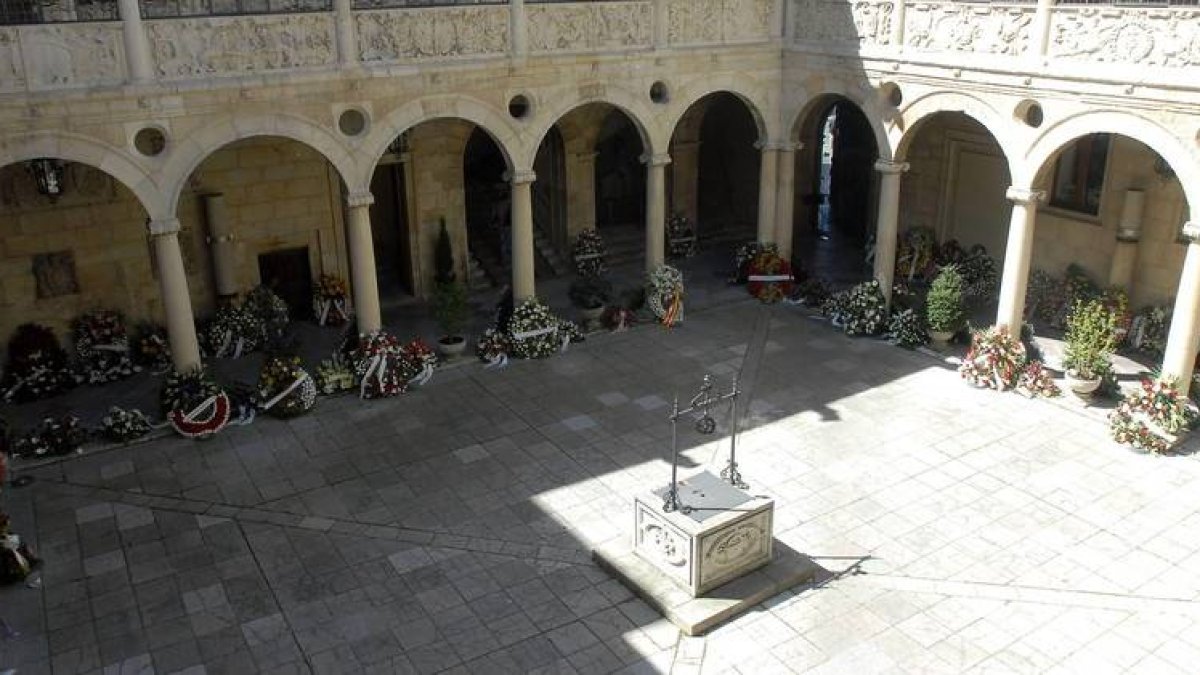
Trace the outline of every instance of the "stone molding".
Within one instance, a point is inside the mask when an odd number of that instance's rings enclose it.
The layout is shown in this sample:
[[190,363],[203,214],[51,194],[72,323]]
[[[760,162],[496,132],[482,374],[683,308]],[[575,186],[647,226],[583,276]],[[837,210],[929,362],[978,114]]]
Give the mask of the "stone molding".
[[1200,243],[1200,222],[1192,221],[1184,223],[1181,229],[1181,238],[1190,243]]
[[1036,205],[1045,200],[1047,191],[1014,186],[1010,186],[1006,191],[1005,195],[1006,199],[1016,204],[1028,207]]
[[671,156],[667,153],[656,153],[654,154],[644,154],[638,157],[640,162],[649,166],[665,166],[671,163]]
[[163,218],[165,219],[152,220],[147,223],[148,230],[151,237],[176,236],[181,230],[181,224],[179,218]]
[[349,208],[355,208],[368,207],[375,202],[373,194],[367,190],[362,192],[352,192],[347,194],[345,198],[346,203]]
[[536,181],[536,173],[532,170],[518,170],[504,173],[504,179],[514,186],[519,185],[532,183]]
[[883,159],[879,159],[873,164],[875,171],[885,175],[898,175],[908,171],[911,164],[904,162],[899,162]]

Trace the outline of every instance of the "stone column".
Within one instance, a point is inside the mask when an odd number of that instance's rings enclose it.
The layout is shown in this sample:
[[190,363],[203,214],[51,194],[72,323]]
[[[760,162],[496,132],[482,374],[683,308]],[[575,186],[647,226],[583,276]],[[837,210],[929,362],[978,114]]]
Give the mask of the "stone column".
[[1018,335],[1022,326],[1025,298],[1028,282],[1038,203],[1046,197],[1044,191],[1012,186],[1007,190],[1006,197],[1013,202],[999,296],[996,325],[1007,327],[1011,335]]
[[672,161],[668,153],[642,156],[642,161],[647,164],[646,209],[646,269],[651,272],[664,263],[665,255],[666,198],[665,193],[665,167]]
[[142,21],[138,0],[118,0],[118,9],[122,24],[125,57],[127,62],[127,71],[132,82],[139,83],[152,82],[155,78],[155,71],[149,44]]
[[786,144],[780,147],[778,161],[778,190],[776,198],[776,218],[775,240],[781,257],[786,260],[790,260],[792,253],[792,246],[795,190],[794,181],[794,173],[796,157],[796,151],[803,144]]
[[149,228],[158,270],[158,276],[173,364],[177,371],[184,373],[201,366],[200,352],[195,327],[195,323],[178,236],[180,225],[178,218],[150,221]]
[[909,164],[880,159],[873,166],[881,174],[877,219],[877,227],[875,240],[874,273],[884,295],[890,305],[894,277],[898,232],[898,218],[901,174],[909,169]]
[[346,226],[351,270],[351,280],[358,333],[365,334],[380,330],[382,326],[378,286],[369,208],[375,200],[369,191],[351,193],[346,196],[347,212]]
[[516,171],[509,176],[511,187],[511,246],[512,290],[515,303],[519,304],[525,300],[536,297],[535,274],[535,261],[531,185],[536,179],[536,174],[531,170]]
[[757,241],[761,244],[773,243],[776,229],[775,215],[776,209],[775,198],[778,190],[777,179],[778,148],[777,144],[760,142],[757,146],[760,150],[760,191],[758,205],[758,222]]
[[1178,289],[1161,370],[1164,378],[1174,380],[1184,398],[1189,394],[1200,335],[1200,223],[1190,222],[1183,226],[1183,235],[1188,241],[1187,251]]
[[523,62],[528,52],[527,35],[527,24],[524,0],[509,0],[510,18],[511,56],[515,62]]
[[1132,189],[1126,190],[1121,219],[1118,224],[1115,247],[1110,268],[1109,285],[1124,288],[1127,292],[1131,292],[1136,267],[1138,247],[1144,211],[1145,195],[1143,190]]
[[344,68],[356,65],[359,59],[356,28],[353,13],[352,0],[333,0],[336,30],[338,62],[340,66]]

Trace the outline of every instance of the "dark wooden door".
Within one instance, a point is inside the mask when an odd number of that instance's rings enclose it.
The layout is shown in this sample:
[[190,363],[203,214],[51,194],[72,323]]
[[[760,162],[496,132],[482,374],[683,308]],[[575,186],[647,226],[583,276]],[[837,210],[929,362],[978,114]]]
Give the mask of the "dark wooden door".
[[313,281],[310,264],[308,247],[299,247],[260,254],[258,260],[260,279],[287,303],[293,320],[312,319],[312,289]]

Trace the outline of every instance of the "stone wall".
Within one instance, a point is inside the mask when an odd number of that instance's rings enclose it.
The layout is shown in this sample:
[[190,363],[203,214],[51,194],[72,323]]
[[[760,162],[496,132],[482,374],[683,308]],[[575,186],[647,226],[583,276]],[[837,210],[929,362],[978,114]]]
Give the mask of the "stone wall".
[[409,134],[412,203],[409,213],[415,219],[409,226],[418,228],[413,239],[415,292],[418,297],[430,297],[434,286],[435,254],[441,219],[445,220],[455,257],[456,272],[459,280],[468,279],[465,254],[467,247],[466,210],[464,187],[463,159],[467,142],[475,128],[473,124],[460,120],[446,119],[427,122],[417,126]]

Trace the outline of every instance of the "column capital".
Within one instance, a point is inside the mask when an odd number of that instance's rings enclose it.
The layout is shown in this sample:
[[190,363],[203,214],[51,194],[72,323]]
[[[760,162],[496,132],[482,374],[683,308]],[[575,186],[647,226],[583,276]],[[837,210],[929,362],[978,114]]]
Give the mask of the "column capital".
[[909,171],[910,164],[905,162],[897,162],[885,159],[878,159],[874,164],[875,171],[883,174],[896,175]]
[[178,218],[165,218],[167,219],[150,220],[147,224],[150,236],[154,237],[158,237],[170,235],[177,235],[181,229],[181,225]]
[[1006,191],[1005,195],[1007,199],[1015,203],[1027,206],[1035,206],[1046,198],[1046,192],[1043,190],[1038,190],[1014,186],[1010,186]]
[[368,191],[361,191],[357,192],[352,192],[346,195],[346,205],[351,208],[368,207],[374,203],[374,198],[372,193]]
[[506,172],[502,178],[513,185],[528,184],[532,183],[536,181],[536,173],[532,170],[518,170]]
[[1181,237],[1191,243],[1196,243],[1200,242],[1200,222],[1194,221],[1190,221],[1184,223],[1181,229]]
[[765,152],[772,152],[786,149],[788,143],[781,141],[776,141],[759,139],[754,143],[754,147],[759,150]]
[[650,166],[664,166],[671,163],[671,156],[667,153],[659,153],[651,154],[647,153],[640,156],[639,161]]

